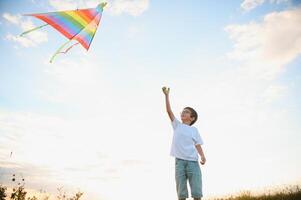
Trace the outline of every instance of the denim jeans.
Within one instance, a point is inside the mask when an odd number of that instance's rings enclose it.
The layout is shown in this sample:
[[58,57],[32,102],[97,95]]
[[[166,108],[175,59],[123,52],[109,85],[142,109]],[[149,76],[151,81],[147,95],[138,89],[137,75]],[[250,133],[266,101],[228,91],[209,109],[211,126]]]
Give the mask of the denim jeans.
[[188,198],[187,179],[188,181],[190,186],[191,196],[193,198],[200,198],[203,196],[202,191],[202,176],[200,167],[198,161],[182,160],[184,159],[175,158],[175,171],[176,187],[178,199],[183,199]]

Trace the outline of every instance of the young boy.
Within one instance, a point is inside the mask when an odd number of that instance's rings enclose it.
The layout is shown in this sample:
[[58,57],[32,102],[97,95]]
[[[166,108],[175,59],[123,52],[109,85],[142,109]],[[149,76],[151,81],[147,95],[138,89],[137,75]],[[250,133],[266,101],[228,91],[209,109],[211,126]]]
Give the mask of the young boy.
[[201,146],[204,143],[198,132],[197,128],[191,126],[197,121],[197,112],[193,108],[189,107],[185,107],[181,113],[181,119],[182,123],[175,117],[171,109],[169,98],[169,94],[170,88],[163,87],[162,89],[164,94],[165,94],[166,110],[171,121],[174,133],[172,143],[170,154],[171,156],[175,157],[175,174],[177,195],[179,200],[184,200],[188,198],[187,181],[188,180],[190,187],[191,192],[191,196],[196,200],[201,200],[202,195],[202,176],[199,164],[198,163],[198,153],[201,158],[200,163],[204,166],[206,159]]

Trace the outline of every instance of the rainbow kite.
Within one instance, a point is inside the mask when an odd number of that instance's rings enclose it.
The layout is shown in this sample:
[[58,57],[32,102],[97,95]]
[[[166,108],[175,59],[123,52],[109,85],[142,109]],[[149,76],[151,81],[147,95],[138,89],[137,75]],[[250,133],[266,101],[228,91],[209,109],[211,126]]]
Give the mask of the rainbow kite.
[[[37,18],[47,23],[45,24],[22,33],[20,36],[22,36],[28,33],[41,28],[45,26],[50,25],[62,34],[69,39],[69,40],[60,47],[54,54],[49,61],[52,62],[56,56],[60,53],[67,53],[74,45],[80,44],[87,50],[88,50],[95,34],[98,26],[101,19],[103,8],[108,4],[104,2],[100,4],[95,8],[85,9],[81,9],[66,11],[54,12],[38,14],[29,14],[26,16],[32,16]],[[78,41],[69,47],[64,51],[61,50],[73,40]]]

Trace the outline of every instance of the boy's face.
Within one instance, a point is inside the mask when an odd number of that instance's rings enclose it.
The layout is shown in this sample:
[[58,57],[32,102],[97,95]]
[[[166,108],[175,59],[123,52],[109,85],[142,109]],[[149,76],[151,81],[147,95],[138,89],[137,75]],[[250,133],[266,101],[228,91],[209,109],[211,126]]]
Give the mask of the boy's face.
[[184,121],[188,121],[192,122],[194,118],[191,117],[191,111],[188,109],[184,109],[181,113],[181,120]]

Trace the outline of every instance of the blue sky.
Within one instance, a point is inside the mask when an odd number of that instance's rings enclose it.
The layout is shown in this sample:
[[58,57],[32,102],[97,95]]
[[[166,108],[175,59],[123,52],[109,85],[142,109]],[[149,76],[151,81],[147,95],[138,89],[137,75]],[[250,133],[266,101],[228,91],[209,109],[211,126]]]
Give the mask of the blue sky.
[[[65,55],[59,55],[51,65],[48,61],[56,49],[67,40],[50,27],[33,32],[24,38],[17,37],[21,32],[44,23],[36,19],[22,16],[22,14],[91,7],[97,6],[98,1],[56,0],[40,1],[30,0],[10,2],[5,0],[0,2],[0,39],[1,51],[0,78],[0,131],[1,183],[11,185],[9,178],[11,173],[18,172],[28,177],[28,185],[33,191],[43,188],[52,193],[58,185],[63,185],[71,191],[80,188],[86,192],[86,199],[103,199],[107,200],[137,195],[137,199],[152,187],[167,199],[175,198],[173,158],[169,156],[172,129],[165,110],[161,87],[166,85],[171,88],[171,104],[176,115],[187,105],[196,108],[200,117],[196,124],[205,142],[204,148],[208,163],[202,167],[205,197],[232,193],[244,189],[255,189],[293,183],[300,179],[301,163],[297,156],[300,152],[300,111],[301,100],[300,95],[301,77],[300,73],[301,31],[298,25],[301,19],[301,9],[298,1],[283,0],[275,1],[232,1],[222,4],[218,1],[177,1],[173,2],[150,0],[110,0],[88,53],[80,46],[76,46]],[[147,198],[152,199],[157,194],[150,194]],[[132,185],[132,190],[123,186]],[[145,187],[141,189],[141,182],[145,183]],[[13,151],[13,157],[8,156]],[[162,182],[157,184],[159,178]]]

